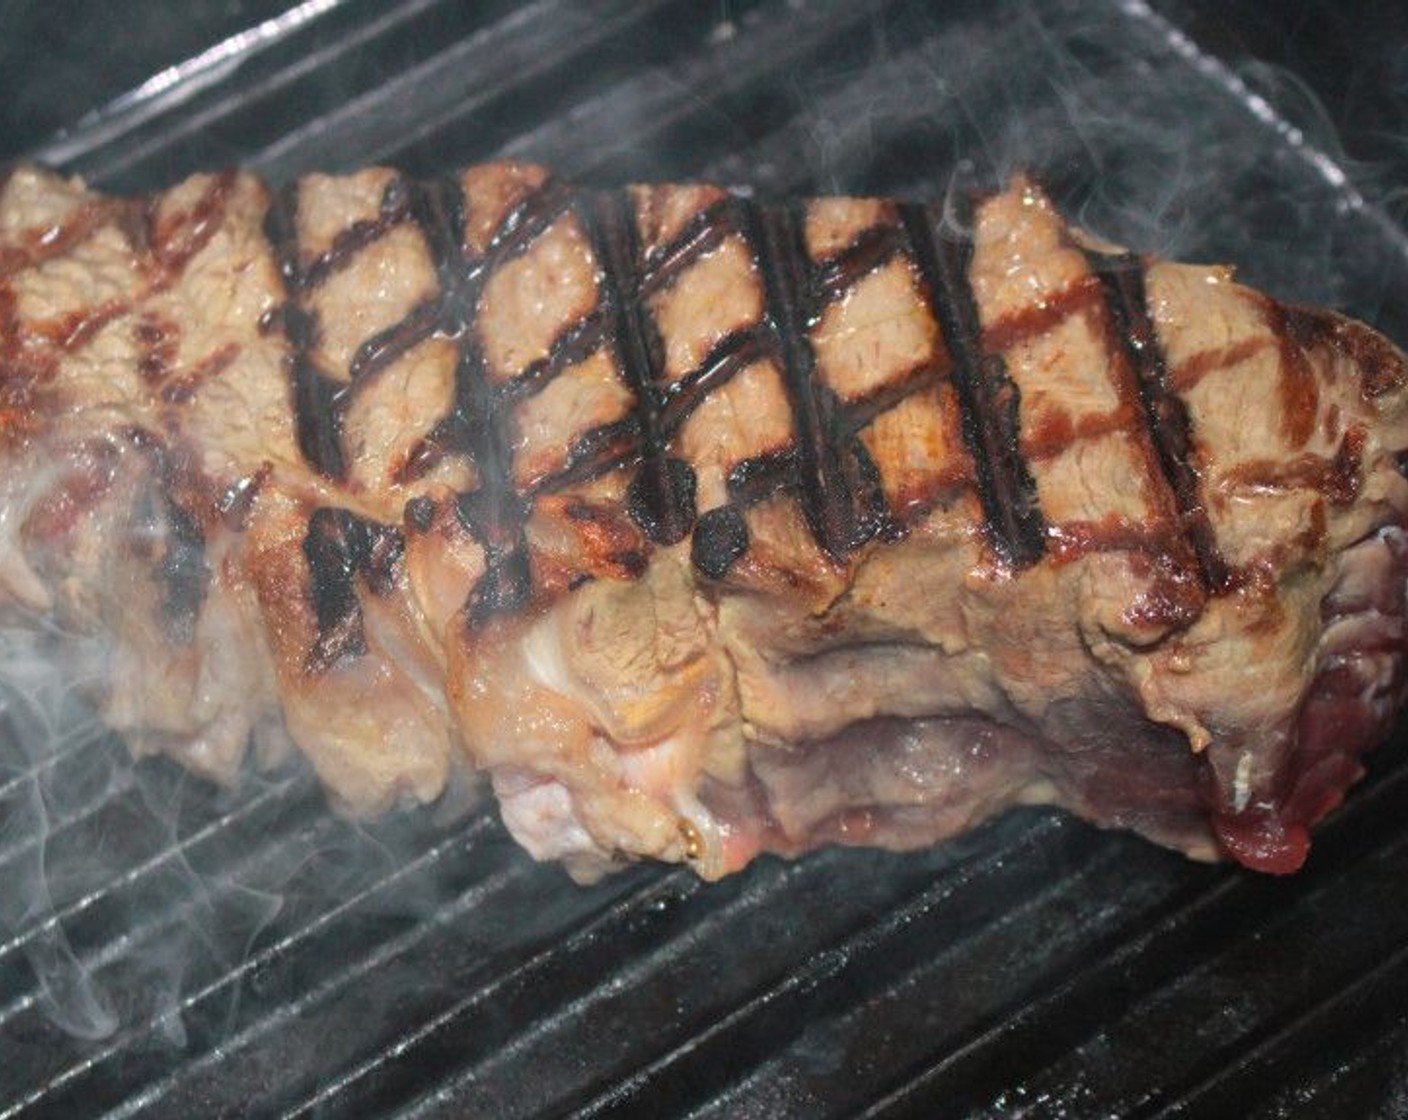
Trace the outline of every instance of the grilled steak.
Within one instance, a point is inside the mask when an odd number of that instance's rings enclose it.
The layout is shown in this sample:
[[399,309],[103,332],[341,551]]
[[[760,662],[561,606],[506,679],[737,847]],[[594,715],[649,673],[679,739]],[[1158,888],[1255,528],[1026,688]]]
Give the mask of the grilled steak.
[[277,194],[248,174],[202,175],[149,199],[111,200],[43,171],[19,166],[0,181],[0,606],[5,622],[111,638],[103,717],[141,753],[164,752],[221,781],[234,778],[252,741],[265,761],[297,744],[340,804],[359,813],[437,797],[463,763],[489,774],[508,827],[530,851],[587,879],[628,858],[687,860],[709,878],[737,869],[761,851],[794,853],[822,843],[928,845],[1012,803],[1051,802],[1188,852],[1281,873],[1301,865],[1311,825],[1336,805],[1404,699],[1408,415],[1403,357],[1370,329],[1331,313],[1285,305],[1235,284],[1226,269],[1147,261],[1068,228],[1033,184],[942,207],[850,198],[776,207],[703,185],[576,192],[533,166],[499,164],[424,184],[385,170],[307,179]]

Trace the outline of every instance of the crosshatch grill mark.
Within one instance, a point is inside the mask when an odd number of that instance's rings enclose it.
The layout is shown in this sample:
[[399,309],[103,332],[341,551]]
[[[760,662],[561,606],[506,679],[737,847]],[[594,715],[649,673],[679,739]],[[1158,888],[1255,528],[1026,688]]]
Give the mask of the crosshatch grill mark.
[[[823,553],[839,563],[871,538],[902,534],[887,506],[879,471],[857,433],[874,418],[932,383],[934,376],[910,376],[858,401],[843,401],[818,377],[811,337],[828,305],[845,298],[863,278],[899,259],[914,272],[952,358],[950,371],[988,532],[999,557],[1021,569],[1043,557],[1048,536],[1031,473],[1018,448],[1019,396],[1000,356],[986,349],[969,276],[972,244],[942,231],[928,206],[902,204],[823,261],[814,260],[805,246],[802,210],[731,196],[701,209],[662,248],[642,253],[633,202],[627,191],[575,192],[551,178],[519,199],[479,256],[467,253],[463,240],[465,199],[458,179],[418,183],[396,178],[387,188],[378,219],[351,227],[302,275],[297,268],[296,195],[288,191],[271,205],[265,228],[285,275],[288,298],[277,318],[293,349],[292,379],[300,446],[316,468],[333,480],[346,475],[340,420],[350,399],[417,344],[434,336],[454,341],[457,357],[452,407],[412,449],[398,477],[412,482],[448,455],[472,461],[478,476],[476,488],[458,495],[454,512],[485,549],[487,569],[464,608],[472,626],[522,607],[533,593],[525,524],[536,500],[619,468],[631,468],[626,510],[651,542],[668,546],[693,535],[690,554],[702,575],[722,579],[750,547],[746,508],[781,492],[792,496]],[[597,271],[597,305],[560,331],[545,355],[496,385],[487,373],[476,321],[479,299],[490,277],[568,215],[577,221],[588,240]],[[420,228],[437,271],[438,293],[358,347],[345,383],[326,377],[309,359],[319,326],[298,298],[405,220]],[[794,435],[788,447],[739,461],[729,473],[726,505],[699,516],[693,465],[669,453],[672,442],[698,404],[748,365],[770,359],[782,374]],[[742,238],[763,288],[763,318],[722,337],[694,369],[662,385],[663,341],[646,302],[733,235]],[[633,398],[627,415],[576,437],[561,468],[522,486],[514,485],[510,409],[604,346]],[[1128,316],[1114,293],[1112,314]]]

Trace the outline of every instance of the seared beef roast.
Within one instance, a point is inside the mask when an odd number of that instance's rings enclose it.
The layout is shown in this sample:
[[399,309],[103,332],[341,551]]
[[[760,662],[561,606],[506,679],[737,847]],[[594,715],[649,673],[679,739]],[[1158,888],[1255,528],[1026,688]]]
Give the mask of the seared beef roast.
[[139,753],[164,752],[221,781],[234,778],[251,743],[266,761],[297,744],[340,804],[359,813],[437,797],[464,763],[489,774],[507,825],[529,850],[587,879],[632,857],[684,860],[714,878],[766,851],[793,853],[821,843],[927,845],[1015,802],[1053,802],[1200,857],[1289,872],[1306,857],[1308,827],[1335,806],[1404,699],[1408,414],[1403,356],[1366,326],[1240,288],[1226,269],[1147,261],[1067,227],[1033,184],[938,206],[849,198],[773,206],[705,185],[576,191],[532,166],[501,164],[426,183],[386,170],[306,179],[277,194],[248,174],[203,175],[150,199],[116,200],[23,165],[0,180],[0,610],[8,624],[111,639],[102,713]]

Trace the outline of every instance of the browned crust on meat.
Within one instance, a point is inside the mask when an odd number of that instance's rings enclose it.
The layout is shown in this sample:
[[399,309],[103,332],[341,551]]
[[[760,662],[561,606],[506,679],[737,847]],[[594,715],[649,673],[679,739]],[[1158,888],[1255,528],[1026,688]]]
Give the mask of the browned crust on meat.
[[[239,173],[204,176],[144,201],[105,200],[70,184],[71,206],[56,219],[0,238],[0,449],[10,458],[81,447],[82,470],[29,507],[20,534],[41,551],[63,553],[89,510],[130,495],[122,464],[137,456],[156,489],[134,516],[149,545],[139,554],[172,642],[194,644],[211,586],[265,617],[285,703],[369,687],[357,674],[414,651],[417,671],[442,676],[491,634],[520,636],[599,584],[648,586],[656,564],[681,565],[702,616],[740,599],[796,607],[799,646],[855,622],[900,627],[870,583],[887,549],[932,550],[974,589],[979,631],[1036,588],[1111,584],[1098,619],[1079,618],[1080,640],[1123,673],[1133,658],[1218,625],[1272,633],[1285,623],[1271,593],[1346,540],[1387,522],[1386,461],[1402,440],[1379,425],[1406,383],[1402,355],[1362,324],[1248,293],[1216,269],[1188,269],[1089,246],[1029,183],[971,201],[958,235],[935,207],[861,198],[772,205],[707,186],[581,192],[533,166],[502,163],[423,183],[386,169],[298,183],[275,195]],[[81,300],[50,284],[49,266],[92,253],[121,256],[133,274]],[[230,246],[239,246],[244,293],[221,331],[191,313]],[[193,431],[208,401],[229,413],[266,406],[279,434]],[[1258,453],[1217,410],[1252,385],[1268,411]],[[1201,747],[1196,705],[1156,696],[1144,701]],[[1202,299],[1227,320],[1210,343],[1186,328]],[[406,709],[452,738],[442,700],[418,698]],[[99,373],[112,367],[126,378],[103,401]],[[0,177],[0,206],[19,178]]]

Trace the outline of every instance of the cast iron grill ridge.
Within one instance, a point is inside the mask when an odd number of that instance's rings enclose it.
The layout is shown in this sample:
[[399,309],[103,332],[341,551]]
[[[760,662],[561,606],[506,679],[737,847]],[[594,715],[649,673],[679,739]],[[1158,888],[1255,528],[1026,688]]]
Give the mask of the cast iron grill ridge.
[[[1025,809],[942,848],[909,856],[827,850],[791,864],[769,859],[720,884],[702,885],[684,870],[640,867],[584,890],[518,852],[488,808],[451,822],[422,811],[357,828],[329,814],[306,774],[280,774],[224,795],[159,764],[127,765],[122,744],[92,735],[23,763],[9,714],[0,714],[0,814],[17,813],[44,783],[48,834],[0,832],[0,885],[32,861],[76,870],[51,882],[52,904],[0,933],[0,1117],[221,1115],[336,1116],[1206,1116],[1395,1115],[1408,1082],[1408,776],[1402,732],[1370,761],[1371,777],[1320,833],[1310,866],[1290,881],[1195,865],[1124,835],[1099,833],[1057,814]],[[689,179],[755,183],[768,199],[831,189],[940,200],[981,132],[940,137],[920,107],[887,101],[887,91],[918,74],[939,74],[974,118],[1041,86],[975,48],[962,67],[945,69],[957,35],[990,47],[1035,19],[1027,6],[957,3],[943,16],[898,0],[835,7],[762,0],[718,6],[667,0],[468,5],[422,0],[389,8],[342,0],[186,97],[97,116],[33,153],[114,190],[143,190],[195,169],[239,161],[284,181],[305,167],[390,162],[420,182],[501,153],[543,161],[566,180],[604,188],[634,180]],[[784,211],[748,204],[708,218],[659,259],[640,262],[619,245],[611,193],[586,204],[599,256],[613,261],[607,316],[735,225],[774,244],[795,234]],[[1092,71],[1117,66],[1116,48],[1169,67],[1159,15],[1112,2],[1050,5],[1051,28]],[[143,960],[186,924],[228,919],[250,886],[270,883],[283,900],[237,948],[194,940],[175,992],[163,1003],[143,999]],[[87,1042],[64,1033],[46,1013],[41,976],[58,977],[65,945],[119,1005],[116,1032]],[[901,251],[925,260],[937,216],[907,205],[894,231],[856,241],[849,260],[771,285],[782,302],[842,288],[846,272]],[[837,481],[821,452],[784,469],[809,472],[819,537],[873,530],[862,494]],[[1350,307],[1400,328],[1408,263],[1384,248],[1377,281],[1347,280]],[[651,450],[639,500],[669,536],[688,485]],[[763,328],[724,341],[691,377],[707,385],[776,343]],[[454,227],[437,187],[389,194],[384,220]],[[582,347],[600,332],[625,341],[643,388],[653,345],[641,323],[620,332],[603,321],[581,324]],[[438,307],[358,355],[365,377],[446,311]],[[678,425],[685,404],[643,396],[629,441]],[[83,854],[106,839],[120,848],[121,872],[83,877]],[[826,135],[820,124],[869,102],[868,127]],[[505,521],[501,597],[513,595],[514,525]],[[370,549],[355,527],[327,525],[327,547]],[[1003,531],[1016,556],[1040,536],[1008,515]],[[1056,192],[1088,202],[1078,170]],[[310,370],[308,399],[335,409]]]

